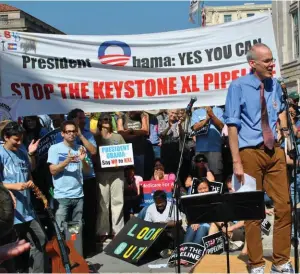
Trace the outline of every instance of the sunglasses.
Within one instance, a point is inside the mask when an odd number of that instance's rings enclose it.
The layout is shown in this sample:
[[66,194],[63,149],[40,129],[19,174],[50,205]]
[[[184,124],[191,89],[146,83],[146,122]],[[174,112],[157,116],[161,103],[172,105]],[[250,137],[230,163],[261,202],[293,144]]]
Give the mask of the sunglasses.
[[74,134],[78,133],[77,132],[76,130],[66,130],[68,131],[64,131],[64,133],[69,134],[73,133]]

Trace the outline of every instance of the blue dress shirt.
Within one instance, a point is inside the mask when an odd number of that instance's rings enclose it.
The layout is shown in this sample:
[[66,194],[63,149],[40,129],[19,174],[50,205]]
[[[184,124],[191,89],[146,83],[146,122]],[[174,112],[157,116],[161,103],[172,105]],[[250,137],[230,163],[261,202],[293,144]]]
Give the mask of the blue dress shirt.
[[[255,75],[251,73],[247,75],[239,78],[231,83],[227,94],[224,117],[225,123],[230,126],[236,126],[238,130],[239,144],[239,148],[242,148],[256,146],[262,143],[263,139],[261,123],[260,87],[261,81]],[[264,92],[264,96],[266,101],[270,128],[271,128],[275,139],[277,139],[276,126],[279,117],[279,113],[283,111],[285,106],[282,94],[282,90],[280,85],[275,78],[270,78],[263,81],[265,89]]]

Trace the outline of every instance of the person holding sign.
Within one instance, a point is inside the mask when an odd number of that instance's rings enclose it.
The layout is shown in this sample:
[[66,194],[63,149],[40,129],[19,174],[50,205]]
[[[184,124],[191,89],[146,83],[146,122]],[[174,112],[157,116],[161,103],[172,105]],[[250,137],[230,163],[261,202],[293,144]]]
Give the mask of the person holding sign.
[[[109,235],[115,235],[124,227],[124,216],[123,212],[124,200],[124,167],[111,167],[101,168],[100,147],[97,151],[96,164],[96,177],[100,190],[100,202],[99,200],[100,211],[97,217],[97,233],[101,238],[104,242]],[[127,144],[121,135],[113,132],[112,118],[110,114],[102,113],[98,120],[98,125],[99,135],[95,136],[97,147],[99,147],[114,145]],[[112,231],[111,231],[109,219],[109,211],[111,207],[112,223]]]
[[[241,77],[231,83],[227,94],[224,119],[228,127],[229,142],[233,161],[234,176],[243,184],[245,179],[243,174],[247,174],[255,178],[257,190],[265,190],[267,194],[274,202],[275,213],[273,245],[273,261],[271,273],[295,273],[290,261],[291,241],[291,210],[285,153],[278,141],[276,131],[276,123],[280,121],[280,130],[284,136],[288,137],[287,114],[284,107],[284,101],[280,84],[273,77],[274,60],[272,52],[268,46],[260,43],[253,46],[247,53],[247,59],[251,69],[251,73]],[[246,239],[251,273],[264,273],[265,263],[263,256],[263,247],[261,237],[261,220],[245,221]]]
[[78,130],[75,122],[71,121],[64,121],[61,126],[61,133],[64,141],[53,145],[49,148],[48,155],[48,160],[50,172],[52,176],[54,188],[54,197],[58,203],[58,208],[55,215],[57,222],[63,232],[62,222],[70,221],[81,221],[83,212],[83,173],[88,174],[90,171],[90,167],[86,160],[86,152],[84,147],[77,145],[75,142]]
[[[192,224],[188,226],[185,236],[184,241],[185,243],[190,242],[200,244],[202,243],[202,239],[203,237],[208,235],[210,225],[206,223],[201,223],[203,224]],[[200,193],[204,193],[209,192],[209,188],[210,188],[208,180],[207,180],[204,178],[202,178],[197,188],[197,192]]]
[[200,179],[202,178],[206,178],[207,180],[212,182],[215,181],[215,178],[213,174],[210,170],[209,168],[207,159],[204,154],[199,154],[194,157],[194,159],[193,164],[191,169],[190,174],[187,178],[185,182],[186,189],[192,187],[193,179],[194,178]]

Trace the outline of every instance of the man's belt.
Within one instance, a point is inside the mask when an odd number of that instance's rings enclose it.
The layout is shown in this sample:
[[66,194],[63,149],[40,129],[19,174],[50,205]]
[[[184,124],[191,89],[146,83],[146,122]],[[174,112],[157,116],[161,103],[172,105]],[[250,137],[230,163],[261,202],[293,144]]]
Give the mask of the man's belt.
[[[266,147],[265,146],[263,142],[261,143],[256,146],[251,146],[242,148],[241,150],[246,149],[253,149],[270,150]],[[281,145],[279,142],[275,141],[274,144],[274,148],[277,147],[279,147],[280,149]]]

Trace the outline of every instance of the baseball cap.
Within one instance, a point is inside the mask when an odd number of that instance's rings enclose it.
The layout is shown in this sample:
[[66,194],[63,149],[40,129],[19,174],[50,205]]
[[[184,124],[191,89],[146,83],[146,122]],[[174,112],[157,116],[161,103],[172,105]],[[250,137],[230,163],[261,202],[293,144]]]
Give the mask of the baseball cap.
[[299,95],[297,91],[294,91],[288,94],[288,98],[292,98],[291,99],[295,100],[299,99]]

